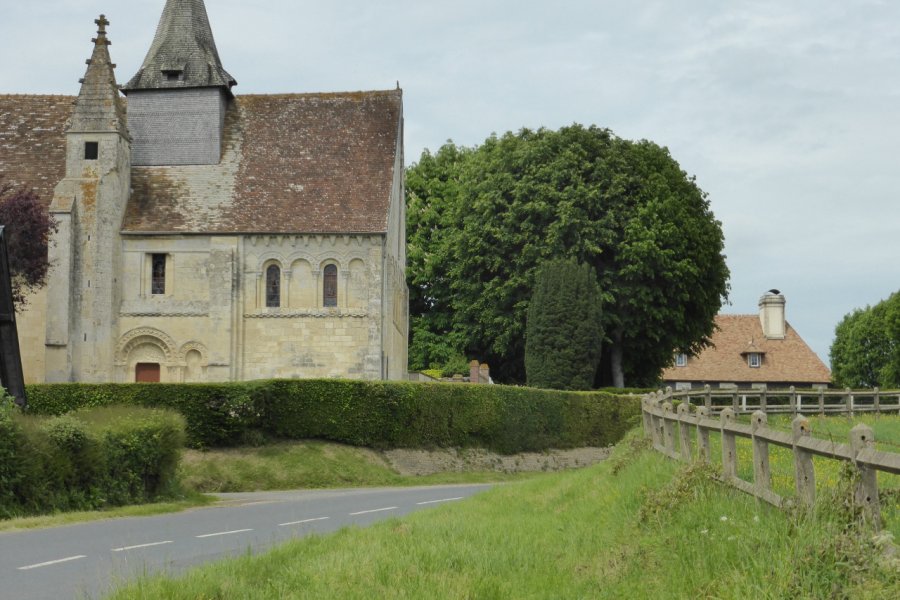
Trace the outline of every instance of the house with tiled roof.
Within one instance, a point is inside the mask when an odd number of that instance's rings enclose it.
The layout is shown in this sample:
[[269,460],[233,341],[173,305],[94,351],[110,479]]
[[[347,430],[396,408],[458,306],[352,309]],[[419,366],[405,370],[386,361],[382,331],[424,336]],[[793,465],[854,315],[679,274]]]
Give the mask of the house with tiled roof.
[[662,376],[663,384],[678,389],[701,388],[706,385],[716,388],[748,388],[761,387],[785,389],[790,386],[805,387],[828,385],[831,378],[829,370],[785,318],[785,297],[777,290],[771,290],[759,299],[759,315],[718,315],[715,320],[716,328],[711,338],[711,345],[695,356],[676,354],[673,366],[664,370]]
[[30,299],[28,309],[17,318],[27,381],[221,381],[279,377],[405,378],[407,361],[407,320],[402,93],[399,89],[371,92],[235,95],[236,79],[222,67],[203,0],[166,0],[153,42],[138,72],[120,88],[109,53],[108,22],[102,14],[78,96],[0,95],[0,175],[7,182],[35,189],[60,225],[50,248],[51,272],[48,286]]

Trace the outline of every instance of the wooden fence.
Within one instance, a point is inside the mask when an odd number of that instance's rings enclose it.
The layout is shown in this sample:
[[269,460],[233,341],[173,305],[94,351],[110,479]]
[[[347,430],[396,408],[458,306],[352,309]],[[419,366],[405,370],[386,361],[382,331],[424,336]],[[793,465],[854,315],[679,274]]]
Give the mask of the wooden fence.
[[[791,500],[772,491],[769,461],[769,445],[792,449],[796,497],[793,501],[809,506],[814,503],[816,494],[813,455],[851,463],[860,475],[854,494],[855,500],[877,529],[881,521],[877,475],[879,471],[900,475],[900,454],[876,451],[873,429],[860,423],[851,430],[847,444],[814,438],[810,434],[809,419],[799,414],[793,419],[791,433],[774,430],[768,427],[766,413],[758,409],[753,412],[750,425],[735,422],[736,411],[729,405],[721,409],[717,419],[711,418],[711,407],[707,404],[693,408],[688,401],[680,402],[676,411],[664,392],[651,394],[642,398],[642,416],[645,435],[649,436],[656,450],[674,459],[689,462],[696,458],[710,462],[710,431],[721,433],[722,479],[739,489],[781,508]],[[738,477],[736,437],[748,438],[752,441],[753,481],[747,481]],[[691,429],[696,430],[696,436],[692,436]],[[692,441],[696,437],[696,451]]]
[[797,389],[793,386],[787,389],[711,389],[708,385],[701,389],[674,391],[670,388],[653,393],[651,397],[671,402],[676,401],[685,402],[694,406],[705,406],[713,415],[729,406],[735,414],[751,414],[758,410],[768,414],[817,414],[821,415],[839,413],[852,415],[867,412],[900,412],[900,390],[844,390],[820,388],[808,389]]

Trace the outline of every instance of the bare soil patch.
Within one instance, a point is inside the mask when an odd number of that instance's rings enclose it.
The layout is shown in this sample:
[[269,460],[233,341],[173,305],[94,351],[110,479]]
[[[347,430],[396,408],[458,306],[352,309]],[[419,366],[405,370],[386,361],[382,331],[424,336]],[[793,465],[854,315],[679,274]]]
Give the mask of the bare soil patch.
[[481,449],[440,449],[436,450],[400,449],[389,450],[382,453],[392,468],[402,475],[427,475],[443,472],[494,471],[507,473],[537,471],[553,471],[587,466],[608,458],[612,448],[586,447],[566,450],[549,450],[538,453],[523,453],[511,455],[501,455]]

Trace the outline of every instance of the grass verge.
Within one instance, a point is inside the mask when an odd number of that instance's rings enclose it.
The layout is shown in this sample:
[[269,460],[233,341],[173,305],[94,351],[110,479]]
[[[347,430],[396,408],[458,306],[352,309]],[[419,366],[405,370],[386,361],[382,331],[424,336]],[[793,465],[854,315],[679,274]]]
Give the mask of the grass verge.
[[787,514],[711,481],[704,467],[685,467],[647,449],[644,442],[632,435],[607,461],[586,469],[545,475],[499,487],[464,502],[387,521],[366,529],[348,528],[331,535],[299,539],[260,556],[246,556],[197,569],[180,578],[148,577],[115,593],[112,598],[374,598],[818,598],[829,597],[896,598],[900,593],[900,563],[883,555],[871,533],[859,528],[842,500],[848,486],[821,502],[814,513]]
[[300,442],[278,442],[255,448],[243,448],[200,451],[188,450],[184,453],[179,471],[180,482],[185,488],[198,492],[227,492],[295,489],[416,485],[509,481],[530,477],[530,473],[511,474],[495,472],[447,472],[424,476],[405,476],[397,474],[378,453],[368,449],[316,441]]

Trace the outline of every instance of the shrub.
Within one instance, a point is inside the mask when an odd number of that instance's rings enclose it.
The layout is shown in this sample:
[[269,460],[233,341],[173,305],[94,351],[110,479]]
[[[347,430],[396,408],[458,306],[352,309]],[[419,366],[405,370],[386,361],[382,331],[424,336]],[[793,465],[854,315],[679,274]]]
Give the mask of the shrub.
[[42,513],[58,510],[88,510],[123,504],[144,502],[172,492],[175,488],[176,469],[184,439],[184,419],[174,411],[136,407],[109,407],[79,410],[63,416],[47,417],[28,416],[0,409],[0,517]]
[[178,409],[187,421],[188,443],[194,446],[225,446],[242,444],[269,435],[295,439],[318,438],[355,445],[382,448],[409,447],[486,447],[505,453],[615,443],[640,418],[640,398],[593,392],[567,392],[508,386],[342,380],[304,379],[212,384],[48,384],[29,386],[30,410],[42,414],[59,414],[83,406],[117,402],[150,406],[157,405]]
[[185,418],[188,441],[194,447],[238,445],[246,432],[261,426],[254,393],[259,384],[250,383],[240,384],[89,384],[71,383],[67,384],[38,384],[27,386],[30,413],[44,415],[60,415],[77,408],[105,406],[115,404],[170,408],[177,411]]

